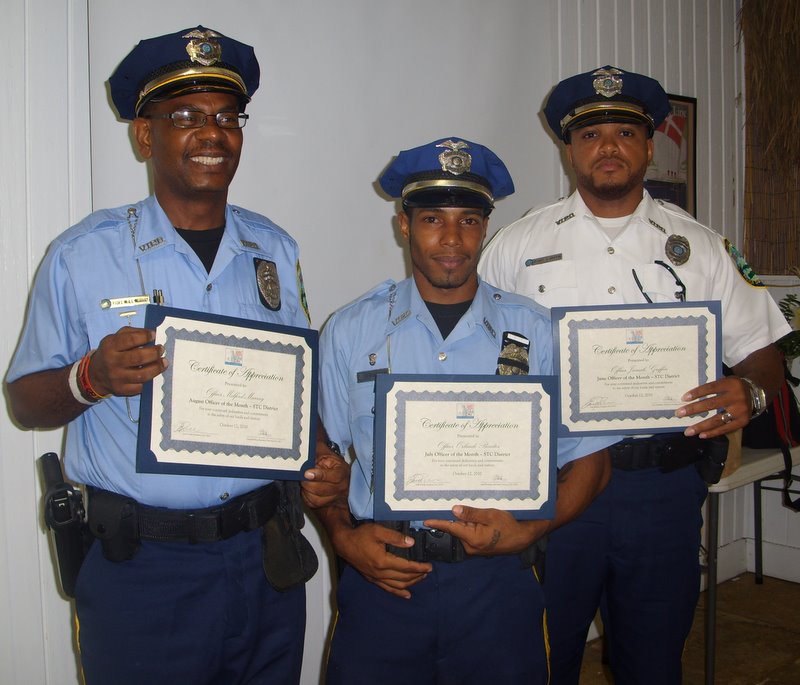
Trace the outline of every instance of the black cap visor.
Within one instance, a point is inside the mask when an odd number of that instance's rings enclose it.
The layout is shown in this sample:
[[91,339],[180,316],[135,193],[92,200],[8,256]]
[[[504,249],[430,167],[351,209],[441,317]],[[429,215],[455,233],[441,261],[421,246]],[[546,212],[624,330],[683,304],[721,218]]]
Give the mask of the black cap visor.
[[467,189],[458,187],[447,187],[445,188],[425,189],[409,193],[403,199],[403,206],[413,208],[425,208],[458,207],[481,209],[487,211],[492,210],[494,206],[485,196]]
[[563,138],[565,142],[569,142],[569,132],[575,129],[605,123],[632,123],[646,126],[648,130],[648,136],[652,136],[655,128],[653,118],[646,112],[642,106],[636,103],[623,101],[604,101],[602,102],[590,102],[575,109],[562,119],[561,124],[563,128]]
[[143,108],[149,101],[170,99],[185,94],[195,92],[212,92],[229,93],[238,97],[243,109],[250,99],[239,76],[228,70],[216,69],[214,73],[196,73],[196,69],[165,75],[148,83],[140,90],[140,98],[136,105],[136,115],[138,116]]

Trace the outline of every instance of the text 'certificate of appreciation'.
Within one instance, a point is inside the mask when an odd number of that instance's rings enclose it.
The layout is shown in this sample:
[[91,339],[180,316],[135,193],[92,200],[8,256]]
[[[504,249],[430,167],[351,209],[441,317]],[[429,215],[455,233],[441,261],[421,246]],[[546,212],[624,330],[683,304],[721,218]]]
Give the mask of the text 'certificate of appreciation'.
[[521,518],[550,518],[554,515],[556,458],[555,421],[556,379],[551,376],[435,376],[383,374],[376,378],[375,467],[374,517],[379,520],[421,520],[427,518],[452,518],[451,507],[457,504],[506,510]]
[[557,308],[551,310],[558,367],[560,371],[560,404],[559,435],[618,433],[623,434],[644,434],[678,431],[707,417],[709,413],[680,418],[675,416],[675,409],[687,403],[680,399],[689,390],[721,377],[720,303],[715,301],[704,302]]
[[313,464],[316,422],[317,331],[151,305],[147,307],[145,326],[156,330],[155,344],[163,344],[169,367],[143,388],[137,450],[137,470],[143,472],[176,473],[192,475],[219,475],[254,478],[300,479],[303,470]]

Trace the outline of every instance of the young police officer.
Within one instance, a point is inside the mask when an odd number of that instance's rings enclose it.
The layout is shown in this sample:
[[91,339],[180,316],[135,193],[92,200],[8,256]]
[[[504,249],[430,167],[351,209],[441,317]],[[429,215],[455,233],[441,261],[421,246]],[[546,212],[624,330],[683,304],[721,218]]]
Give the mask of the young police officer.
[[712,416],[686,429],[685,434],[624,441],[610,449],[614,472],[609,487],[578,519],[549,537],[545,585],[554,683],[577,683],[588,627],[604,596],[604,626],[609,643],[611,666],[617,685],[681,683],[681,653],[692,622],[700,585],[699,554],[702,504],[708,490],[699,472],[709,460],[723,462],[712,439],[742,427],[761,410],[783,380],[781,360],[773,343],[789,329],[764,286],[745,276],[741,258],[727,241],[675,206],[651,199],[642,184],[653,149],[652,133],[671,110],[666,94],[657,80],[608,66],[562,80],[551,93],[544,111],[551,129],[563,142],[578,185],[573,195],[535,211],[497,233],[485,250],[479,271],[488,281],[551,306],[721,300],[723,358],[736,374],[686,391],[679,417],[711,411]]
[[[122,120],[131,120],[138,151],[151,165],[155,195],[130,205],[96,212],[54,240],[37,275],[22,337],[8,375],[10,404],[19,422],[28,427],[68,426],[65,461],[69,478],[89,486],[89,525],[97,537],[80,571],[75,592],[82,666],[87,684],[168,683],[291,683],[299,681],[305,621],[305,596],[302,581],[279,593],[266,579],[264,567],[286,571],[272,549],[262,550],[262,526],[277,514],[278,485],[254,479],[137,473],[134,462],[141,386],[163,372],[169,362],[160,346],[149,345],[155,333],[142,327],[146,302],[287,325],[308,327],[296,241],[265,217],[227,204],[227,192],[238,165],[247,115],[244,110],[259,83],[259,67],[251,47],[201,26],[140,42],[121,63],[110,79],[111,96]],[[310,503],[326,504],[325,479],[346,479],[346,467],[314,470],[317,483],[306,494]]]
[[548,671],[543,624],[544,603],[541,589],[530,564],[519,557],[547,532],[578,514],[603,486],[608,475],[607,439],[559,440],[558,461],[561,471],[556,516],[553,521],[518,521],[502,510],[454,506],[455,521],[431,521],[386,527],[373,520],[373,456],[375,377],[380,373],[495,374],[507,331],[530,343],[527,365],[530,374],[552,374],[552,347],[549,316],[529,300],[498,290],[479,280],[476,269],[494,200],[513,193],[513,183],[503,162],[486,147],[452,136],[400,153],[383,174],[379,183],[390,197],[403,199],[397,222],[410,250],[413,276],[399,283],[386,281],[333,315],[321,336],[321,402],[323,421],[332,440],[345,450],[354,446],[350,493],[350,511],[328,509],[322,515],[336,551],[346,562],[338,590],[338,613],[327,672],[327,685],[349,684],[547,683]]

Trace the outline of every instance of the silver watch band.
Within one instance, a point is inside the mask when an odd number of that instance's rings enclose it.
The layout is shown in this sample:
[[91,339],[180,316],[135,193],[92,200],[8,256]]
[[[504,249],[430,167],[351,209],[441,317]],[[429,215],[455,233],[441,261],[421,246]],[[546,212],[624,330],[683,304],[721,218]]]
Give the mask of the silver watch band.
[[751,418],[755,418],[764,412],[767,407],[765,390],[750,379],[745,377],[739,377],[748,387],[750,392],[752,409]]

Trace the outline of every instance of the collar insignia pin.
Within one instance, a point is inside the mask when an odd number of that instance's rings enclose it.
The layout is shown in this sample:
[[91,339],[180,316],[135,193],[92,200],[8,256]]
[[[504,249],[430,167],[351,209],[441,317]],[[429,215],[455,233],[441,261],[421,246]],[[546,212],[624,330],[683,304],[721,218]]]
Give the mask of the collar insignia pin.
[[571,212],[555,221],[556,225],[560,225],[569,220],[575,217],[575,216],[574,212]]

